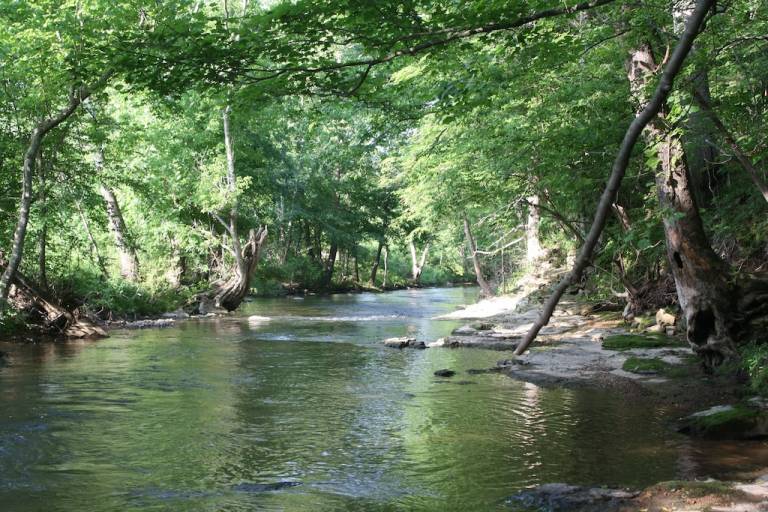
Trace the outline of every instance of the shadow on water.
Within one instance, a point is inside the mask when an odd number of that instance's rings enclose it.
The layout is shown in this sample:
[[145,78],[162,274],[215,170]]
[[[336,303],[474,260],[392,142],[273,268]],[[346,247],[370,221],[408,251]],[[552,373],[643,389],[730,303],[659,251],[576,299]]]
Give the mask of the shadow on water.
[[[670,413],[650,403],[629,402],[610,392],[543,389],[495,374],[469,375],[466,370],[494,365],[500,353],[475,350],[396,351],[381,346],[380,339],[407,334],[429,341],[447,333],[458,324],[429,318],[476,299],[475,288],[448,288],[322,297],[262,299],[249,303],[241,315],[217,320],[188,321],[169,329],[117,333],[104,341],[25,345],[0,344],[0,350],[10,353],[10,366],[0,369],[0,508],[11,511],[62,510],[298,510],[503,510],[504,498],[520,488],[544,482],[640,486],[671,478],[723,475],[736,464],[743,471],[768,459],[764,444],[697,444],[669,432]],[[453,379],[437,379],[432,373],[443,367],[458,371]],[[249,314],[270,317],[269,321],[248,321]]]

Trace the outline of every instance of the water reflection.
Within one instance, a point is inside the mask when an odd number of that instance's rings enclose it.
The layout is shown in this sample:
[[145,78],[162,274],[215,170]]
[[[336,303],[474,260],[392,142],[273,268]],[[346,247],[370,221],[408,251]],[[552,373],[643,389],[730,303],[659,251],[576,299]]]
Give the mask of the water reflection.
[[[430,340],[449,332],[457,324],[429,318],[474,299],[475,289],[456,288],[373,294],[254,301],[239,317],[186,322],[172,329],[117,333],[105,341],[30,345],[0,344],[0,349],[11,353],[11,366],[0,370],[0,509],[16,511],[49,510],[490,510],[504,507],[504,498],[521,487],[553,481],[593,484],[639,486],[668,478],[719,475],[738,464],[745,469],[768,458],[765,444],[696,444],[668,432],[670,413],[650,403],[630,403],[612,393],[543,389],[493,374],[469,375],[465,370],[493,366],[500,353],[475,350],[397,351],[381,347],[380,339],[409,333]],[[433,371],[450,367],[459,373],[452,379],[436,378]],[[252,314],[270,317],[269,321],[247,322]]]

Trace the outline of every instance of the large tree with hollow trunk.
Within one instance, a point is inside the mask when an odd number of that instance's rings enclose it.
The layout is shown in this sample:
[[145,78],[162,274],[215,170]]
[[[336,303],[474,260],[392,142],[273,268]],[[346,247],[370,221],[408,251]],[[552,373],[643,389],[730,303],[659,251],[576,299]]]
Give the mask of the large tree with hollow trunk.
[[556,286],[538,319],[516,349],[515,354],[522,354],[549,320],[559,300],[570,285],[578,281],[592,256],[626,170],[634,146],[640,138],[653,145],[659,155],[656,175],[659,203],[663,212],[668,254],[687,328],[686,336],[694,351],[701,355],[709,366],[717,364],[734,353],[737,342],[750,336],[765,327],[768,314],[768,279],[753,277],[735,278],[725,264],[713,251],[707,239],[691,186],[690,174],[679,135],[669,126],[667,103],[674,81],[704,24],[707,16],[714,4],[714,0],[698,0],[686,16],[686,26],[652,95],[645,96],[646,86],[658,69],[649,46],[645,45],[632,50],[628,77],[638,105],[638,114],[628,128],[616,158],[607,184],[599,203],[593,224],[571,272]]

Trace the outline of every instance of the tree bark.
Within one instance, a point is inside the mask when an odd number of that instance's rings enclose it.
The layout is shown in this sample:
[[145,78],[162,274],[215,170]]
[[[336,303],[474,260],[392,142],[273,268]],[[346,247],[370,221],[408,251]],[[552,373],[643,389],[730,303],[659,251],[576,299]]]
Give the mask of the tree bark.
[[480,287],[482,296],[487,297],[492,297],[494,294],[489,284],[484,277],[478,255],[475,240],[473,236],[468,218],[466,212],[463,215],[463,224],[465,236],[468,244],[475,272],[477,282]]
[[376,256],[372,267],[371,272],[369,283],[371,286],[375,286],[376,279],[381,259],[382,250],[384,245],[382,240],[378,241]]
[[539,237],[540,225],[540,220],[539,199],[538,195],[532,195],[526,199],[529,206],[527,219],[525,227],[526,243],[526,260],[529,264],[534,262],[541,258],[543,252]]
[[[713,187],[716,182],[717,162],[719,158],[718,150],[713,143],[715,136],[713,127],[705,113],[692,109],[688,113],[683,132],[682,139],[688,160],[689,174],[697,203],[701,206],[711,202],[713,195]],[[673,4],[674,33],[679,34],[684,30],[685,22],[692,13],[695,5],[695,0],[679,0]],[[693,73],[692,86],[694,94],[709,99],[710,95],[708,72],[706,67],[698,63]],[[691,51],[691,55],[695,55],[697,51],[695,44]]]
[[118,201],[113,191],[105,184],[100,184],[100,193],[104,201],[109,222],[109,226],[114,238],[115,246],[118,253],[120,274],[124,279],[133,282],[137,282],[139,275],[139,261],[135,250],[133,246],[129,241],[127,230]]
[[266,227],[261,227],[257,230],[250,229],[248,240],[245,245],[241,245],[238,229],[238,205],[234,149],[230,126],[230,116],[231,108],[228,104],[222,113],[226,160],[226,169],[227,189],[231,203],[228,223],[220,221],[227,230],[231,241],[231,252],[235,260],[235,266],[233,275],[214,291],[214,305],[229,311],[237,309],[249,291],[252,277],[259,260],[262,248],[267,236],[268,232]]
[[257,230],[250,229],[249,233],[248,242],[242,247],[239,260],[242,260],[243,266],[238,268],[233,276],[217,289],[214,296],[214,303],[216,307],[224,308],[228,311],[233,311],[238,308],[250,289],[250,283],[260,258],[261,250],[266,239],[268,232],[266,227],[261,227]]
[[40,207],[42,224],[39,237],[38,264],[38,277],[40,286],[42,290],[48,290],[48,286],[46,266],[47,238],[48,227],[47,214],[47,201],[46,178],[46,166],[47,162],[44,161],[42,147],[39,154],[40,172]]
[[[729,270],[726,265],[713,251],[706,235],[698,207],[694,187],[681,137],[667,127],[665,106],[650,123],[643,134],[648,148],[656,148],[659,162],[656,171],[656,185],[660,207],[662,211],[668,258],[676,286],[679,303],[686,320],[688,340],[694,350],[704,356],[709,364],[717,364],[735,352],[732,322],[733,318],[733,289],[728,280]],[[642,93],[656,68],[654,57],[648,44],[632,52],[629,75],[630,84],[636,100],[643,101]]]
[[360,281],[359,267],[358,260],[358,248],[356,243],[353,252],[354,264],[353,262],[354,275],[354,279],[355,283],[359,283]]
[[417,258],[417,252],[412,236],[409,240],[409,246],[412,262],[412,279],[415,283],[419,283],[426,261],[429,249],[429,242],[426,243],[424,247],[420,258]]
[[323,275],[322,283],[321,285],[323,289],[329,289],[331,285],[337,257],[338,251],[338,245],[334,240],[330,246],[328,259],[326,260]]
[[385,244],[383,249],[383,253],[384,259],[383,258],[384,272],[382,286],[383,289],[386,289],[387,285],[388,269],[388,249]]
[[549,321],[560,299],[570,285],[579,281],[583,272],[590,260],[597,244],[629,163],[632,151],[646,126],[652,121],[661,110],[672,89],[674,80],[681,69],[696,38],[702,29],[707,14],[714,4],[714,0],[697,0],[695,9],[687,21],[685,29],[669,59],[668,63],[650,100],[631,123],[626,132],[612,167],[610,176],[600,199],[592,225],[573,267],[566,277],[560,281],[545,304],[539,317],[515,350],[516,356],[524,353],[541,330]]
[[[91,90],[86,87],[71,90],[67,105],[53,116],[38,123],[33,130],[22,162],[22,192],[17,223],[14,233],[11,251],[7,266],[0,277],[0,308],[7,301],[10,285],[22,259],[25,239],[29,218],[33,190],[33,178],[37,158],[45,136],[53,129],[66,120],[74,113],[84,100],[90,96]],[[95,87],[103,85],[111,74],[107,72],[96,82]]]

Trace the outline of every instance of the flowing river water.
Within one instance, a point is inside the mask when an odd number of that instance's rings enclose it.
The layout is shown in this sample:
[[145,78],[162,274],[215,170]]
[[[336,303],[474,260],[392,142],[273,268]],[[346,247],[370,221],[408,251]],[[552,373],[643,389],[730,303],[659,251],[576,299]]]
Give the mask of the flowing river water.
[[[430,318],[476,299],[477,289],[461,287],[299,298],[257,299],[234,317],[184,321],[173,328],[116,332],[107,340],[32,344],[0,343],[0,350],[9,353],[10,365],[0,368],[0,510],[4,512],[48,511],[429,510],[440,511],[515,510],[505,499],[519,489],[546,482],[637,487],[668,479],[722,475],[735,466],[746,471],[766,450],[763,443],[736,446],[695,443],[670,430],[671,413],[651,402],[626,401],[620,394],[604,391],[544,389],[497,374],[471,375],[466,370],[493,366],[504,353],[472,349],[393,350],[382,346],[381,339],[408,334],[428,341],[446,334],[459,323]],[[437,378],[432,373],[444,367],[458,371],[452,379]],[[248,321],[248,314],[269,317],[270,321]]]

